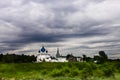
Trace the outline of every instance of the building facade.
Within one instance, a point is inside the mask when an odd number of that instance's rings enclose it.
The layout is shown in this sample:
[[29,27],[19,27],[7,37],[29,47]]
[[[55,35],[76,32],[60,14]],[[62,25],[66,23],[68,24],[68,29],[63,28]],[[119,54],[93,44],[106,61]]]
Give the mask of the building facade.
[[52,55],[48,54],[48,50],[43,46],[42,47],[38,52],[37,55],[37,62],[50,62],[51,60],[51,56]]
[[38,52],[36,57],[36,61],[39,62],[74,62],[81,61],[82,58],[80,57],[76,57],[71,54],[72,55],[68,54],[67,56],[62,56],[60,53],[59,48],[57,48],[57,50],[56,57],[54,57],[49,54],[47,49],[43,46],[42,47]]

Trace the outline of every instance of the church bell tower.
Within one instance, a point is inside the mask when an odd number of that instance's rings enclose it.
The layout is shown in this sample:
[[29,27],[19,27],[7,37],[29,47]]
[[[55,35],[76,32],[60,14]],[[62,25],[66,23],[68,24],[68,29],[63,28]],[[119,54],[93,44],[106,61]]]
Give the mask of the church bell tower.
[[60,57],[59,48],[57,48],[56,58]]

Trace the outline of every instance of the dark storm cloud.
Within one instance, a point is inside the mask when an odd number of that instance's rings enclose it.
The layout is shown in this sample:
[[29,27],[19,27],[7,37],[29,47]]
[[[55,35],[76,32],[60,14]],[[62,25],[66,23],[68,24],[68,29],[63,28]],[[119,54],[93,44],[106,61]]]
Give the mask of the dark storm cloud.
[[[0,43],[2,47],[7,46],[5,48],[9,47],[12,50],[21,48],[32,43],[44,43],[42,42],[49,43],[56,43],[60,42],[62,43],[69,42],[69,43],[73,40],[79,39],[83,39],[83,42],[78,41],[77,44],[88,44],[88,46],[86,45],[76,46],[75,45],[73,49],[78,47],[81,48],[87,48],[91,49],[90,44],[93,44],[93,46],[98,47],[100,46],[96,43],[103,43],[106,45],[102,45],[104,46],[113,47],[111,46],[115,44],[113,43],[119,43],[120,38],[119,37],[120,27],[119,29],[120,23],[119,25],[120,20],[119,13],[120,15],[119,5],[120,1],[116,0],[117,1],[107,0],[90,0],[92,1],[86,0],[74,0],[76,1],[70,0],[59,0],[61,1],[55,0],[11,0],[13,1],[7,0],[3,0],[5,1],[0,1]],[[105,44],[105,43],[109,43],[112,42],[109,46]],[[87,38],[90,41],[86,41]],[[99,36],[99,40],[97,39]]]

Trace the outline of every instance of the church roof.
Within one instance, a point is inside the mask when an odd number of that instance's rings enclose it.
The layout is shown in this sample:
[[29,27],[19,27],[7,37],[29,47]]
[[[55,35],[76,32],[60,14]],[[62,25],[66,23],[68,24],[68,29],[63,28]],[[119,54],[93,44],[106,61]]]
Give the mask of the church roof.
[[41,52],[45,52],[47,50],[43,47],[45,46],[42,46],[41,51]]

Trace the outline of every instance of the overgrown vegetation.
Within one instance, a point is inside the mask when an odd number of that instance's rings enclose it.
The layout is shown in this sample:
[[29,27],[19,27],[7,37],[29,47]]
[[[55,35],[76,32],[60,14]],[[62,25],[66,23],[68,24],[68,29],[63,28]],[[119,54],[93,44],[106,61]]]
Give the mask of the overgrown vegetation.
[[120,64],[119,59],[113,60],[108,59],[108,58],[104,51],[100,51],[98,56],[94,56],[94,58],[87,57],[86,55],[83,55],[82,62],[77,62],[77,58],[72,55],[67,55],[66,59],[70,62],[63,63],[57,62],[44,62],[44,61],[41,63],[35,63],[36,59],[36,57],[34,56],[21,55],[9,54],[4,55],[0,54],[0,80],[119,80],[120,78]]
[[107,62],[103,64],[99,64],[84,62],[76,62],[60,63],[51,63],[44,62],[42,63],[18,63],[20,64],[16,63],[8,63],[10,64],[2,63],[0,65],[0,79],[4,78],[6,80],[11,80],[13,78],[14,78],[13,80],[112,80],[116,79],[114,80],[119,80],[120,76],[119,78],[120,72],[120,62]]
[[3,63],[21,63],[34,62],[36,61],[36,57],[33,55],[32,56],[21,54],[23,55],[10,54],[4,54],[6,55],[0,54],[0,62]]

